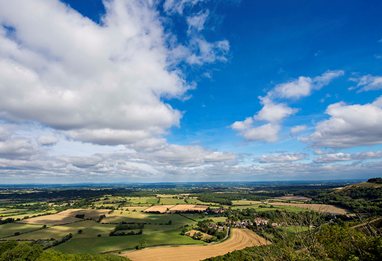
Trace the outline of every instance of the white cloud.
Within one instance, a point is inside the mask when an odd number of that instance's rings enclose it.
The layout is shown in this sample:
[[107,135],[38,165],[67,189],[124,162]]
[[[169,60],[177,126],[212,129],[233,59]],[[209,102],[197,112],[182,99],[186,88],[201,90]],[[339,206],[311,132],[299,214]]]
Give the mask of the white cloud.
[[[253,141],[259,141],[274,142],[278,140],[278,134],[281,128],[281,121],[285,118],[297,112],[297,110],[289,107],[285,104],[281,103],[275,103],[267,97],[262,97],[264,98],[260,98],[263,108],[255,116],[248,118],[243,121],[238,121],[234,122],[231,126],[232,129],[239,132],[246,140]],[[259,126],[254,125],[257,121],[264,122],[269,122]]]
[[165,0],[164,4],[163,5],[164,10],[169,13],[177,13],[181,15],[183,14],[184,9],[188,7],[192,7],[196,5],[201,2],[206,1],[204,0]]
[[50,146],[54,145],[59,141],[58,137],[52,134],[46,134],[39,136],[37,140],[38,144],[45,146]]
[[308,156],[307,154],[303,153],[275,153],[273,154],[263,155],[257,160],[261,163],[277,163],[290,162],[303,160],[307,158]]
[[189,17],[187,17],[187,22],[189,29],[188,28],[188,33],[192,33],[193,30],[200,31],[201,31],[204,29],[205,23],[209,15],[209,11],[207,10],[194,15]]
[[[247,129],[245,129],[239,132],[246,140],[253,141],[259,141],[274,142],[278,140],[278,134],[280,130],[280,125],[278,124],[274,124],[269,123],[256,127],[251,127]],[[235,129],[234,127],[233,125],[233,129]],[[238,122],[234,123],[235,124]]]
[[273,123],[277,123],[297,112],[297,110],[289,107],[285,104],[283,103],[275,103],[267,97],[260,98],[260,99],[263,106],[262,108],[254,118],[257,120],[263,121],[267,121]]
[[308,128],[307,127],[306,125],[299,125],[292,127],[290,130],[291,135],[295,135],[304,131]]
[[363,160],[376,159],[381,159],[382,157],[382,151],[368,151],[370,152],[350,153],[345,153],[341,152],[333,153],[329,153],[321,155],[314,160],[316,162],[321,163],[325,163],[341,161]]
[[[3,119],[36,121],[46,126],[63,131],[72,138],[102,144],[127,144],[147,138],[157,138],[166,133],[167,128],[179,125],[181,113],[165,102],[163,98],[182,98],[191,86],[184,79],[182,73],[174,67],[172,55],[177,48],[183,46],[173,41],[170,46],[167,42],[174,38],[170,32],[166,32],[156,9],[157,5],[151,1],[129,0],[119,0],[105,1],[106,13],[100,26],[57,0],[48,1],[38,0],[34,1],[16,0],[11,2],[0,1],[0,71],[0,92],[8,95],[0,95],[0,115]],[[178,58],[190,63],[200,65],[217,61],[224,61],[230,45],[227,41],[208,42],[200,34],[197,38],[191,38],[195,43],[183,47],[187,55]],[[6,30],[10,27],[15,28],[11,35]],[[187,1],[183,1],[182,6],[188,6]]]
[[350,80],[357,82],[357,86],[355,88],[359,89],[359,91],[367,91],[378,90],[382,89],[382,76],[364,75],[364,76],[357,78],[353,78]]
[[309,136],[301,140],[310,142],[316,146],[340,148],[360,146],[365,145],[382,144],[382,97],[380,97],[373,102],[366,104],[360,104],[348,105],[342,102],[333,104],[327,107],[326,113],[331,117],[329,119],[319,122],[315,127],[314,133]]
[[[328,71],[319,76],[312,78],[302,76],[293,81],[277,85],[271,90],[267,94],[265,97],[259,97],[260,101],[263,106],[261,110],[255,115],[243,121],[237,121],[232,124],[231,128],[236,131],[246,139],[252,141],[259,141],[274,142],[278,140],[278,135],[282,126],[281,124],[284,119],[296,113],[298,109],[289,107],[286,103],[276,102],[273,100],[286,99],[298,99],[310,95],[313,90],[317,90],[330,83],[334,79],[344,74],[344,72],[339,70],[337,71]],[[264,121],[268,123],[256,127],[256,121]],[[304,130],[302,126],[300,126],[292,131],[296,133]]]
[[28,139],[20,138],[11,138],[9,139],[4,141],[0,141],[0,158],[17,159],[23,159],[28,158],[33,155],[37,153],[37,149],[36,148]]
[[200,37],[194,37],[190,43],[190,48],[191,52],[186,52],[184,57],[189,64],[194,65],[200,65],[206,63],[212,63],[217,61],[222,62],[227,62],[227,55],[230,48],[229,42],[227,40],[223,40],[214,42],[207,42],[204,38]]
[[313,78],[301,76],[297,79],[289,82],[280,84],[275,87],[268,95],[273,98],[294,99],[299,99],[311,95],[313,90],[318,90],[327,85],[334,79],[341,76],[345,73],[340,70],[335,71],[328,71],[319,76]]

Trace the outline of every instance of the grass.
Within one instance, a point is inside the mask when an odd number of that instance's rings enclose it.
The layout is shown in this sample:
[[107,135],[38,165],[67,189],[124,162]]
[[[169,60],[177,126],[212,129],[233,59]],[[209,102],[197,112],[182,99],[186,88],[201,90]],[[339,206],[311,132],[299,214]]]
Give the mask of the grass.
[[233,200],[232,203],[234,205],[240,206],[249,205],[257,205],[261,202],[258,201],[244,200]]
[[143,244],[146,246],[169,245],[180,245],[203,244],[203,242],[189,238],[189,237],[180,235],[178,230],[158,231],[148,229],[144,229],[143,235],[125,236],[106,237],[88,238],[74,238],[69,241],[55,247],[56,250],[68,253],[100,253],[133,249],[138,245]]
[[10,224],[6,224],[0,225],[0,238],[2,238],[8,236],[14,235],[14,233],[18,232],[23,233],[31,231],[38,229],[42,227],[42,225],[23,224],[15,223],[8,223]]
[[186,199],[187,203],[188,204],[192,204],[201,205],[205,204],[205,203],[201,201],[196,198],[188,198]]
[[129,197],[127,198],[128,202],[126,202],[131,204],[129,205],[141,205],[143,204],[148,205],[157,204],[158,202],[158,198],[156,197]]
[[278,210],[282,210],[290,212],[298,213],[300,212],[309,211],[309,210],[302,208],[291,206],[273,206],[266,204],[258,204],[256,205],[238,206],[233,206],[230,208],[235,209],[245,209],[250,208],[254,209],[259,212],[273,211]]
[[181,204],[185,204],[187,203],[183,200],[185,199],[180,199],[168,197],[161,197],[159,203],[159,204],[164,205],[172,205]]
[[[72,233],[74,237],[83,238],[93,238],[100,234],[103,236],[108,236],[109,232],[114,229],[115,225],[109,224],[100,224],[94,221],[88,220],[84,220],[86,221],[76,222],[71,224],[65,225],[61,225],[49,227],[45,229],[40,230],[29,233],[19,235],[19,236],[10,237],[9,239],[13,240],[22,239],[30,240],[43,239],[51,239],[49,238],[59,239],[70,233]],[[81,234],[77,234],[79,230],[83,230]]]
[[[119,217],[118,221],[122,220],[128,222],[146,222],[142,235],[115,236],[111,237],[107,235],[113,229],[115,225],[109,224],[101,224],[91,221],[79,222],[64,226],[59,226],[54,227],[55,231],[62,231],[65,226],[65,233],[68,233],[70,228],[73,234],[73,238],[67,242],[56,247],[57,250],[67,253],[100,253],[112,251],[117,251],[129,249],[133,249],[138,245],[143,243],[147,246],[166,245],[197,244],[204,243],[179,234],[185,224],[194,224],[195,222],[180,215],[172,214],[148,214],[140,212],[123,212],[124,214]],[[80,229],[84,230],[80,235],[76,232]],[[171,220],[171,224],[167,225],[169,220]],[[103,236],[97,237],[98,233]],[[104,218],[103,222],[108,221]],[[115,212],[120,213],[120,211]]]

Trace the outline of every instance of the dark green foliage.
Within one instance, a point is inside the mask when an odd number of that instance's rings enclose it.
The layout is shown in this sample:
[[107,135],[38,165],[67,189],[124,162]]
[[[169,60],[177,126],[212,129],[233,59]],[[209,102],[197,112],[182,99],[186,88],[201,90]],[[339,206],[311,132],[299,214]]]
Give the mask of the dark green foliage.
[[219,240],[222,239],[226,236],[226,229],[219,229],[219,227],[215,222],[214,224],[213,220],[207,219],[208,220],[203,220],[198,222],[197,226],[197,230],[198,230],[213,236],[217,239]]
[[43,250],[42,246],[35,244],[25,243],[21,243],[7,242],[5,243],[1,243],[0,246],[0,261],[30,261],[37,260],[38,257],[42,254]]
[[[114,230],[109,233],[109,236],[116,236],[135,235],[141,235],[143,232],[144,224],[142,223],[128,223],[122,222],[115,227]],[[140,229],[137,231],[132,231],[135,229]],[[127,230],[132,230],[130,231],[125,231]]]
[[373,187],[353,186],[355,187],[346,188],[339,191],[323,192],[314,197],[315,201],[324,203],[329,204],[333,204],[350,210],[356,213],[367,213],[370,215],[382,215],[382,187]]
[[293,234],[285,234],[283,240],[279,240],[278,242],[268,246],[249,248],[239,251],[235,251],[226,255],[209,259],[211,261],[223,261],[260,260],[264,261],[289,260],[312,260],[316,261],[321,260],[346,261],[350,260],[369,261],[373,261],[382,260],[382,241],[381,237],[371,237],[361,232],[346,226],[334,225],[324,225],[316,230],[303,233]]
[[4,219],[0,219],[0,225],[3,224],[12,223],[16,221],[12,218],[6,218]]
[[119,224],[115,227],[115,230],[121,230],[138,229],[142,229],[144,228],[144,224],[142,223],[125,223],[123,222]]
[[372,178],[368,179],[367,183],[368,182],[371,183],[382,184],[382,178],[378,177],[379,178]]
[[61,239],[52,241],[52,242],[45,246],[45,249],[48,248],[56,246],[60,244],[64,243],[72,238],[74,236],[70,233],[66,235],[62,238]]
[[232,201],[229,199],[224,197],[223,195],[219,194],[209,193],[205,193],[207,194],[202,194],[198,196],[198,199],[201,201],[206,202],[210,202],[217,203],[225,205],[232,205]]

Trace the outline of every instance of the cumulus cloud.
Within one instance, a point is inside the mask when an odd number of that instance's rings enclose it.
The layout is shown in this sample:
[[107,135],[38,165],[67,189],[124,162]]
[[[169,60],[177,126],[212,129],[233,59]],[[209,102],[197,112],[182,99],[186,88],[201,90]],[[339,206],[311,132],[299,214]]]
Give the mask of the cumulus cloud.
[[272,154],[263,155],[257,160],[261,163],[277,163],[290,162],[303,160],[307,158],[308,156],[307,154],[303,153],[276,153]]
[[[101,24],[97,24],[57,0],[49,1],[38,0],[34,1],[17,0],[10,2],[0,1],[0,92],[8,94],[0,96],[0,115],[5,119],[35,121],[49,127],[63,131],[72,138],[102,144],[128,144],[141,139],[162,136],[168,128],[178,125],[182,114],[163,100],[170,98],[181,98],[191,86],[184,80],[182,73],[174,67],[172,58],[173,50],[182,45],[176,43],[168,44],[171,34],[165,31],[155,4],[151,1],[125,0],[104,1],[106,12]],[[183,46],[188,56],[183,58],[191,63],[201,65],[205,62],[223,61],[229,46],[228,41],[209,42],[201,36],[197,39],[193,39],[195,47]],[[189,5],[184,1],[183,6]]]
[[40,136],[39,136],[37,140],[38,144],[42,145],[43,146],[50,146],[54,145],[59,141],[58,137],[52,134],[45,134]]
[[273,90],[268,93],[268,96],[275,98],[292,99],[299,99],[311,95],[312,91],[321,89],[323,87],[329,84],[332,80],[341,76],[345,73],[341,70],[336,71],[328,71],[319,76],[313,78],[309,77],[300,76],[298,79],[288,82],[277,85]]
[[267,121],[273,123],[277,123],[281,121],[285,118],[297,112],[297,110],[289,107],[286,104],[282,103],[275,103],[270,99],[267,97],[263,98],[260,98],[261,102],[263,106],[262,108],[254,118],[257,120],[263,121]]
[[327,163],[341,161],[363,160],[376,159],[381,159],[382,157],[382,151],[367,151],[369,152],[351,153],[338,152],[336,153],[329,153],[321,155],[314,160],[315,162],[322,163]]
[[[242,121],[237,121],[232,124],[231,128],[236,131],[246,139],[252,141],[258,140],[259,141],[274,142],[278,140],[278,135],[281,128],[281,124],[284,119],[296,113],[298,109],[289,107],[286,103],[279,102],[280,99],[289,100],[295,100],[310,95],[313,90],[317,90],[329,84],[334,79],[343,75],[343,71],[337,70],[339,71],[328,71],[319,76],[312,78],[302,76],[295,80],[285,83],[277,85],[271,90],[267,94],[265,97],[259,97],[260,103],[264,106],[257,114]],[[264,121],[268,123],[261,125],[256,125],[257,121]],[[301,126],[292,131],[304,131]]]
[[351,89],[357,89],[360,91],[367,91],[378,90],[382,89],[382,76],[364,75],[364,76],[357,78],[351,78],[351,80],[357,82],[357,86],[354,88]]
[[[252,124],[247,127],[244,127],[246,123],[241,122],[239,121],[240,122],[236,122],[232,125],[232,129],[233,129],[239,132],[246,140],[253,141],[257,140],[269,142],[273,142],[277,141],[278,137],[278,133],[280,129],[280,125],[268,123],[257,127],[253,127]],[[248,119],[244,121],[248,122]],[[250,118],[251,122],[253,122],[252,118],[251,120]]]
[[307,128],[307,126],[305,125],[299,125],[292,127],[290,130],[291,135],[295,135],[300,133],[306,130]]
[[[267,97],[262,97],[264,98],[260,98],[263,107],[255,116],[248,118],[243,121],[237,121],[232,124],[231,128],[240,133],[246,140],[253,141],[257,140],[269,142],[274,142],[278,140],[278,134],[280,130],[281,126],[280,124],[283,119],[297,112],[297,110],[289,107],[285,104],[281,103],[275,103]],[[259,126],[257,126],[254,124],[259,121],[262,122],[269,122]]]
[[31,141],[27,139],[23,138],[11,138],[4,141],[0,141],[0,158],[17,159],[25,159],[37,153],[37,149]]
[[382,143],[382,97],[380,97],[373,102],[365,104],[358,104],[348,105],[342,102],[336,103],[329,106],[325,112],[329,115],[329,119],[319,122],[315,127],[314,133],[309,136],[302,139],[304,141],[310,142],[316,146],[339,148],[353,147],[358,146],[380,144]]

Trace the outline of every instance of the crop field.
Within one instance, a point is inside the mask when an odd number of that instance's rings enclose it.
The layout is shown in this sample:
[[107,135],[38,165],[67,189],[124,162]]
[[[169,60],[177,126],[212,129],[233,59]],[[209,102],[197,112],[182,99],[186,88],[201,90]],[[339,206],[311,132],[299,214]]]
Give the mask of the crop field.
[[265,245],[270,243],[268,241],[249,230],[243,229],[232,229],[231,235],[228,239],[221,243],[205,245],[206,246],[189,246],[167,247],[162,247],[148,248],[141,250],[132,251],[121,254],[127,257],[133,261],[158,260],[157,261],[197,261],[216,256],[223,255],[229,252],[242,249],[247,247]]
[[248,205],[232,206],[232,209],[245,209],[249,208],[254,209],[258,212],[265,212],[269,211],[282,210],[284,211],[297,213],[300,212],[307,211],[307,209],[302,208],[294,206],[283,205],[277,206],[269,204],[255,204],[253,205]]
[[101,215],[107,214],[110,210],[102,210],[82,209],[70,209],[54,214],[50,215],[46,215],[23,220],[23,223],[33,224],[52,225],[57,225],[71,223],[82,220],[79,218],[74,217],[77,215],[84,215],[84,218],[88,219],[91,218],[97,218]]
[[134,205],[149,205],[158,204],[159,200],[157,197],[128,197],[127,199],[129,204]]
[[179,245],[202,244],[204,243],[202,241],[194,240],[186,236],[180,234],[180,230],[177,228],[179,224],[174,225],[147,225],[143,230],[143,234],[141,235],[128,236],[102,237],[87,238],[76,235],[70,241],[59,245],[54,249],[67,253],[101,253],[134,249],[139,245],[149,246],[168,245]]
[[[221,188],[216,192],[200,190],[193,193],[179,193],[180,189],[175,188],[168,190],[155,189],[149,190],[129,190],[124,194],[123,190],[115,194],[108,188],[103,195],[96,190],[87,191],[83,193],[97,193],[96,197],[77,196],[83,190],[67,193],[71,195],[77,195],[75,199],[66,199],[60,196],[58,200],[42,200],[30,199],[18,200],[13,204],[9,201],[0,201],[0,241],[14,240],[18,241],[34,242],[61,252],[71,254],[122,254],[133,260],[166,260],[186,261],[199,260],[224,254],[251,246],[257,246],[276,242],[278,233],[290,235],[317,228],[316,224],[310,227],[308,223],[300,223],[299,217],[302,221],[310,217],[309,210],[319,212],[313,215],[323,216],[327,213],[343,214],[348,212],[330,205],[305,203],[305,199],[288,196],[284,197],[272,197],[259,201],[254,199],[262,198],[242,191],[225,192]],[[16,216],[27,217],[20,220],[11,218]],[[227,231],[231,231],[230,236],[226,238]],[[295,213],[285,216],[285,212]],[[256,232],[267,238],[259,237]],[[250,207],[251,211],[243,210]]]
[[270,204],[277,207],[293,207],[306,209],[324,213],[337,214],[345,215],[348,212],[346,210],[335,206],[324,204],[312,204],[294,203],[274,202],[270,203],[268,204]]
[[306,202],[311,200],[311,198],[300,196],[283,196],[279,197],[273,198],[277,200],[290,201],[299,201]]
[[170,197],[161,197],[159,201],[159,204],[168,205],[185,204],[186,204],[185,200],[183,199],[174,198]]
[[[264,211],[283,210],[293,212],[299,212],[309,210],[324,213],[338,214],[342,215],[347,213],[346,210],[339,208],[335,206],[324,204],[319,204],[299,203],[277,202],[273,199],[266,202],[255,201],[241,200],[232,201],[233,204],[232,209],[238,209],[253,208],[260,212]],[[301,197],[302,198],[306,199],[308,198]],[[279,199],[281,198],[276,198]]]
[[236,206],[245,205],[254,205],[260,204],[264,203],[260,201],[242,200],[233,200],[232,203],[232,205]]
[[144,212],[152,212],[165,213],[171,209],[171,208],[175,206],[173,205],[156,205],[158,206],[153,206],[144,210]]
[[160,213],[173,212],[202,212],[206,210],[207,210],[208,206],[200,205],[182,204],[180,205],[159,205],[150,207],[144,210],[144,212],[156,212]]
[[[115,226],[110,224],[100,224],[94,221],[90,220],[86,220],[82,221],[76,222],[70,224],[64,225],[58,225],[35,231],[28,233],[20,234],[22,235],[7,238],[11,240],[16,240],[20,239],[25,240],[31,240],[44,239],[48,240],[52,238],[55,239],[59,239],[70,233],[72,233],[77,238],[93,238],[99,235],[103,236],[107,236],[113,230]],[[81,234],[78,233],[79,230],[82,230]]]

